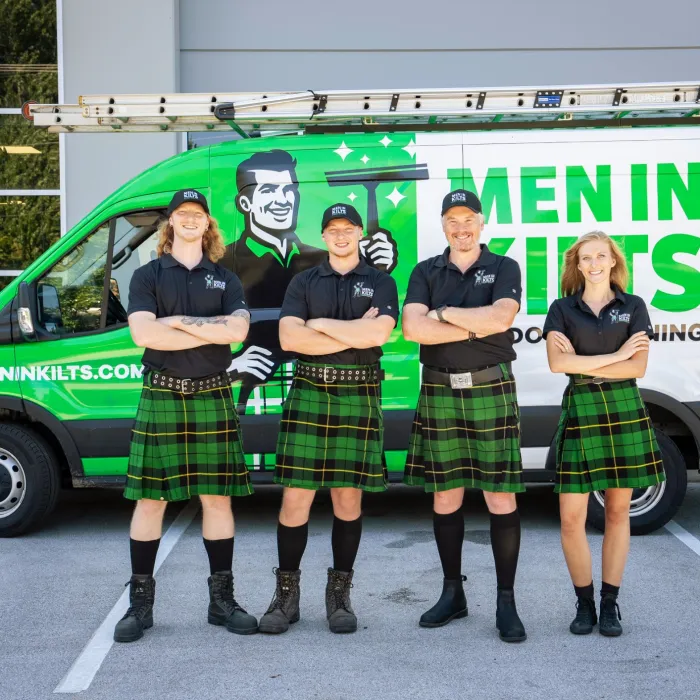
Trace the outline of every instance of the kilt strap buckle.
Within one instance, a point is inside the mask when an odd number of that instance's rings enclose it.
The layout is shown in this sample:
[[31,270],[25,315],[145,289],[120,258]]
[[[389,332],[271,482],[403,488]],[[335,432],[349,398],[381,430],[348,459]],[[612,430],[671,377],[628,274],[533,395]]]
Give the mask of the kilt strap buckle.
[[467,372],[463,373],[455,374],[450,374],[450,384],[452,389],[458,389],[471,388],[473,385],[472,376],[472,372]]

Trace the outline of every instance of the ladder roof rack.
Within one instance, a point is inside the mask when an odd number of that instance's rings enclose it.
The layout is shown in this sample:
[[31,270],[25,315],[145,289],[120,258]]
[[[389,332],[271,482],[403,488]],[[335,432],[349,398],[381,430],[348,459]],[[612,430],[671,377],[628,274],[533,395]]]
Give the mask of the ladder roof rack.
[[204,93],[85,95],[74,105],[28,104],[26,109],[36,125],[52,132],[131,132],[236,130],[243,137],[267,132],[302,131],[309,133],[352,131],[433,130],[586,126],[640,125],[670,123],[700,124],[700,82],[690,83],[671,83],[462,89],[315,91],[263,93]]

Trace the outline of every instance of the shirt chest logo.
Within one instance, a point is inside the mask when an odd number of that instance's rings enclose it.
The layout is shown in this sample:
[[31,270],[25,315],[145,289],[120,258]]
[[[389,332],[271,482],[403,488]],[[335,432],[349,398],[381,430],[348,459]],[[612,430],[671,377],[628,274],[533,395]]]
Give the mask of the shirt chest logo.
[[631,317],[631,313],[621,313],[616,309],[610,310],[610,315],[611,323],[615,324],[620,323],[630,323]]
[[372,288],[364,287],[362,282],[356,282],[353,288],[353,297],[356,298],[361,297],[368,298],[372,298],[374,294],[374,289]]
[[475,275],[475,286],[490,284],[493,284],[495,281],[495,274],[486,274],[484,270],[478,270]]
[[215,280],[213,275],[210,274],[205,277],[206,289],[218,289],[225,290],[227,284],[223,281]]

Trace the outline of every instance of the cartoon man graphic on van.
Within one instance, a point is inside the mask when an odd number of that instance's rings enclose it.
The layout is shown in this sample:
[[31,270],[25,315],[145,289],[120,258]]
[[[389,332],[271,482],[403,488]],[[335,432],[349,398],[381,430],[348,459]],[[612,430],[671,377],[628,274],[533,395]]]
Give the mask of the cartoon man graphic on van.
[[[287,152],[280,149],[257,153],[240,163],[236,172],[236,206],[245,218],[244,231],[235,243],[228,245],[222,263],[238,275],[244,287],[247,303],[253,314],[249,335],[240,353],[235,356],[230,369],[244,375],[239,400],[239,410],[243,411],[243,406],[256,385],[269,379],[282,362],[292,360],[291,356],[280,349],[278,334],[278,316],[288,284],[296,274],[322,263],[328,251],[304,243],[297,234],[300,192],[296,169],[297,161]],[[367,236],[361,245],[361,252],[372,266],[385,270],[393,269],[397,255],[396,242],[379,233],[376,238]]]

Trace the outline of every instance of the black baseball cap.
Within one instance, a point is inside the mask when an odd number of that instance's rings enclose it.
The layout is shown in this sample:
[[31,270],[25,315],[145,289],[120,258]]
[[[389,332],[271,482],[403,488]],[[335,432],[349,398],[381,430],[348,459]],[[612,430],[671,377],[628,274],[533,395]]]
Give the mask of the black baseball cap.
[[186,189],[176,192],[173,196],[167,210],[167,215],[169,216],[179,207],[183,204],[188,202],[192,202],[200,205],[208,215],[210,212],[207,201],[203,194],[193,189]]
[[442,205],[441,215],[444,215],[451,208],[457,206],[463,206],[468,208],[477,213],[482,214],[482,205],[477,195],[472,192],[462,189],[458,189],[447,194],[443,200]]
[[361,216],[353,206],[342,203],[337,203],[327,208],[323,214],[322,223],[322,232],[330,222],[335,219],[346,219],[356,226],[364,227]]

